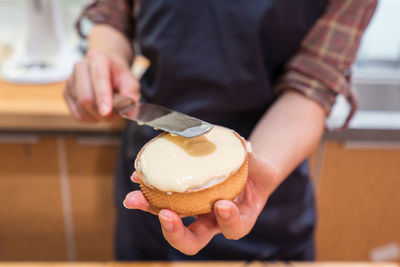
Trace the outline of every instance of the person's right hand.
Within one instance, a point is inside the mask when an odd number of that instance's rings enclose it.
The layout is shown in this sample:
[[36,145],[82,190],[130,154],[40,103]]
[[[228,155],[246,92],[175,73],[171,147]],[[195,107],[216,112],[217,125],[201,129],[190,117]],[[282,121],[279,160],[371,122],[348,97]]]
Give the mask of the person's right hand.
[[96,50],[90,50],[82,60],[75,64],[73,73],[68,80],[64,92],[64,96],[71,113],[78,121],[93,122],[111,118],[113,113],[113,92],[117,92],[122,95],[129,97],[137,102],[139,97],[140,84],[133,75],[128,64],[123,61],[117,61],[106,55]]

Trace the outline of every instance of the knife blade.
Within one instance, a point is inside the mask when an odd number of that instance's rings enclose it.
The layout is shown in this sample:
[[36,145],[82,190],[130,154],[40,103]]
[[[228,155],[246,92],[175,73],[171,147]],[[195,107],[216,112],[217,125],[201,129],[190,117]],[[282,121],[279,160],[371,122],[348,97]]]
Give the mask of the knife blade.
[[172,110],[155,104],[142,102],[135,102],[129,98],[116,93],[113,93],[114,108],[123,118],[137,122],[140,125],[146,125],[152,127],[156,130],[162,130],[170,133],[188,138],[199,136],[209,131],[214,127],[211,124],[196,118]]

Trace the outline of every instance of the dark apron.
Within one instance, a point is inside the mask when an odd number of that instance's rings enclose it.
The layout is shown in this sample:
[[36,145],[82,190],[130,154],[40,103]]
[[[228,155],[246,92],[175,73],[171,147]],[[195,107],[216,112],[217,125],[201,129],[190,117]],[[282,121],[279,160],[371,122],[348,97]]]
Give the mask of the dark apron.
[[[142,80],[142,100],[159,104],[235,130],[247,138],[259,119],[276,99],[272,89],[285,63],[296,50],[307,32],[324,10],[327,0],[144,0],[137,24],[137,36],[144,55],[151,59],[152,65]],[[134,160],[140,148],[157,133],[151,129],[130,123],[125,130],[117,169],[116,188],[117,221],[116,242],[116,259],[122,260],[313,260],[313,232],[315,224],[315,212],[312,186],[309,179],[307,162],[303,162],[270,197],[253,230],[245,237],[237,241],[227,240],[219,234],[202,250],[195,256],[188,257],[173,249],[163,238],[157,217],[144,212],[127,210],[121,204],[128,192],[139,189],[129,179],[133,169]],[[188,217],[184,223],[191,223]]]

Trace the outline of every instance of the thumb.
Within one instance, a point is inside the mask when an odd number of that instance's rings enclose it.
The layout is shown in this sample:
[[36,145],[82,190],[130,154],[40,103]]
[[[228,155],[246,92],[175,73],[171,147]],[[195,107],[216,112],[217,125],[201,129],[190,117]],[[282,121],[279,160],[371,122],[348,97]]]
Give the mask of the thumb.
[[269,160],[263,157],[253,153],[250,153],[249,160],[249,176],[256,184],[261,185],[257,188],[268,188],[274,190],[278,186],[279,180],[279,171],[276,165]]
[[114,91],[118,92],[122,95],[126,96],[132,99],[136,102],[139,101],[140,93],[140,84],[138,80],[134,77],[130,69],[126,67],[120,66],[118,63],[114,62],[111,65],[111,70],[113,81]]

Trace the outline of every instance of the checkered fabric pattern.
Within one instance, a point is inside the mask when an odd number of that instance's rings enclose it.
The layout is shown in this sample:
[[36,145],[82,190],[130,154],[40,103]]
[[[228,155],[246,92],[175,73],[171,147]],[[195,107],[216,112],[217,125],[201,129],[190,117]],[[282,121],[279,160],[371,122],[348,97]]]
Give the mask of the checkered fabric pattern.
[[[337,94],[343,94],[352,106],[351,111],[344,126],[348,124],[357,107],[357,101],[351,86],[350,77],[350,68],[355,59],[362,35],[372,16],[376,7],[378,0],[330,0],[324,12],[303,40],[298,50],[286,65],[282,76],[275,87],[275,91],[279,94],[287,90],[294,90],[319,103],[328,115],[335,101]],[[86,8],[81,17],[87,17],[95,23],[102,23],[110,25],[126,34],[129,38],[133,38],[134,30],[133,5],[140,0],[96,0]]]
[[80,24],[83,18],[87,18],[96,24],[106,24],[111,26],[115,28],[125,34],[128,38],[132,39],[134,35],[134,30],[135,26],[134,19],[134,9],[133,11],[134,4],[134,0],[95,0],[84,9],[79,18],[77,22],[77,27],[79,34],[83,37],[87,37],[82,33]]
[[285,67],[285,71],[276,87],[276,91],[280,93],[285,90],[291,89],[299,92],[320,104],[328,115],[335,101],[337,93],[344,95],[352,106],[352,108],[344,126],[348,124],[357,107],[357,101],[351,86],[350,77],[350,68],[355,59],[362,35],[372,16],[376,7],[378,0],[331,0],[328,5],[324,13],[311,29],[303,40],[298,50]]

